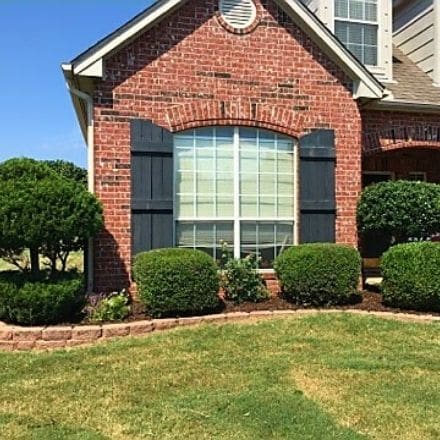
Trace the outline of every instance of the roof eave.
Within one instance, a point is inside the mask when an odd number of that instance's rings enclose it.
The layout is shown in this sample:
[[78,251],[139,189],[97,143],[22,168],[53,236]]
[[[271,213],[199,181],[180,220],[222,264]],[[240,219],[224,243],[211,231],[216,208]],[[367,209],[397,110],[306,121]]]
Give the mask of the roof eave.
[[87,145],[87,119],[88,121],[87,109],[77,95],[73,94],[70,89],[74,82],[75,77],[73,72],[73,68],[72,64],[68,63],[63,63],[61,66],[63,73],[75,111],[83,137]]
[[[381,99],[384,95],[384,86],[362,65],[306,6],[298,0],[277,0],[278,4],[293,18],[296,24],[314,40],[324,53],[336,62],[352,80],[354,84],[353,91],[354,99],[366,98],[371,99]],[[104,61],[105,57],[121,48],[183,4],[188,0],[159,0],[158,2],[77,57],[70,63],[73,75],[78,76],[102,78],[104,70]]]
[[372,102],[365,106],[364,108],[374,110],[394,111],[407,112],[435,113],[440,113],[440,104],[422,102],[402,100],[395,99],[387,100],[385,99]]

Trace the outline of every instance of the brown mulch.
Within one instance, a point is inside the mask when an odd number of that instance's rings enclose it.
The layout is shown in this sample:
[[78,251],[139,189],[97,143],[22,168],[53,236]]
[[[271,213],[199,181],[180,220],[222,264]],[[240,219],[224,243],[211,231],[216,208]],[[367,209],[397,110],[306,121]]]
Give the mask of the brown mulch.
[[[343,310],[352,309],[371,311],[390,312],[397,313],[411,313],[419,315],[426,313],[417,311],[388,307],[383,304],[381,294],[373,291],[362,291],[351,300],[350,304],[330,308]],[[275,296],[258,303],[251,303],[235,304],[228,301],[224,301],[224,307],[217,312],[223,313],[236,312],[249,312],[261,310],[295,310],[304,309],[304,307],[294,304],[279,296]],[[140,303],[136,302],[132,304],[132,313],[126,321],[136,321],[140,320],[151,319],[144,311],[143,307]],[[440,313],[428,313],[439,317]]]

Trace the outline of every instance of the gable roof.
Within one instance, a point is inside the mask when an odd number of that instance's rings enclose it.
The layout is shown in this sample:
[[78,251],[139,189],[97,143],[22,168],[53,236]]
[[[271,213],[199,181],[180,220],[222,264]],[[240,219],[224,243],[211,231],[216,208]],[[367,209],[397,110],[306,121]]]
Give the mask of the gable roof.
[[[341,68],[353,81],[354,86],[353,95],[355,99],[361,98],[380,99],[384,94],[384,86],[367,70],[365,66],[356,59],[324,24],[299,0],[274,0],[318,46],[321,50]],[[74,77],[103,77],[105,58],[119,50],[187,2],[189,0],[160,0],[112,33],[85,51],[70,62],[62,66],[66,78],[70,80]]]

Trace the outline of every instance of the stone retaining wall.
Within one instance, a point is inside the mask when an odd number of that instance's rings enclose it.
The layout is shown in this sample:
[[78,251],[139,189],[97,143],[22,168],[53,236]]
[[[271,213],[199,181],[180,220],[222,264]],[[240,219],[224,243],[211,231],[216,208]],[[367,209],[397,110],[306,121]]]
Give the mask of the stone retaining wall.
[[8,351],[42,350],[72,347],[99,342],[119,337],[135,336],[142,336],[153,332],[165,330],[177,327],[195,325],[203,323],[220,323],[282,317],[297,317],[307,315],[338,313],[345,313],[365,315],[409,321],[426,322],[440,321],[440,316],[410,314],[386,312],[370,312],[358,310],[322,309],[324,310],[311,309],[309,310],[292,310],[240,312],[181,318],[158,319],[116,324],[63,326],[33,327],[24,327],[8,325],[0,322],[0,350]]

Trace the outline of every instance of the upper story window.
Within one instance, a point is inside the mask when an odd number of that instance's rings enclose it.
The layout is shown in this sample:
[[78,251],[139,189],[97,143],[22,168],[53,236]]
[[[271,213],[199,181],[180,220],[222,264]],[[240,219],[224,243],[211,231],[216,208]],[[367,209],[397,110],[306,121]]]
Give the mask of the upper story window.
[[335,34],[341,41],[353,54],[359,60],[364,64],[370,66],[378,66],[378,30],[379,26],[378,19],[378,0],[335,0]]
[[181,132],[174,137],[175,159],[175,241],[177,246],[201,249],[217,259],[221,258],[221,242],[226,241],[237,258],[252,254],[260,257],[260,268],[270,268],[275,257],[294,243],[295,198],[295,144],[293,139],[266,130],[243,127],[208,127]]

